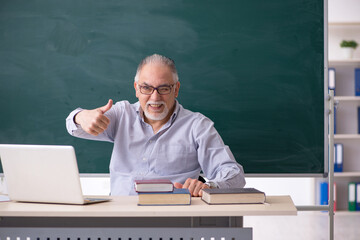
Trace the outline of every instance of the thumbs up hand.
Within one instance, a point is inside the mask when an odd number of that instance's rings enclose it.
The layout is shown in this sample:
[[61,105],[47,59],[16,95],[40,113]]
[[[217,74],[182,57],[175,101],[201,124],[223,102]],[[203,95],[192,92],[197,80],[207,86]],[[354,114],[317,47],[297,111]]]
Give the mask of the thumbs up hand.
[[104,115],[107,111],[111,109],[113,102],[110,98],[108,102],[106,105],[92,110],[84,110],[80,112],[76,115],[74,119],[76,123],[81,125],[82,129],[86,132],[95,136],[99,135],[100,134],[106,130],[110,122],[110,120]]

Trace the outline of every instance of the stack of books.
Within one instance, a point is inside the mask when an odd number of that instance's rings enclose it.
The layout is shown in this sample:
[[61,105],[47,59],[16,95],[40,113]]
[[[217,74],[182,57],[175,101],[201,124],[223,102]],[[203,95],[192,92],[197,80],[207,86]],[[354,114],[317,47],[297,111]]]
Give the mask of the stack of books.
[[260,204],[265,203],[266,198],[265,193],[254,188],[229,188],[227,189],[202,189],[203,193],[202,196],[202,200],[208,204]]
[[188,189],[180,189],[174,188],[173,184],[170,180],[166,179],[154,179],[150,180],[135,180],[135,189],[138,194],[138,206],[146,206],[169,205],[191,205],[191,195]]
[[360,182],[350,182],[348,185],[348,210],[351,211],[360,211]]

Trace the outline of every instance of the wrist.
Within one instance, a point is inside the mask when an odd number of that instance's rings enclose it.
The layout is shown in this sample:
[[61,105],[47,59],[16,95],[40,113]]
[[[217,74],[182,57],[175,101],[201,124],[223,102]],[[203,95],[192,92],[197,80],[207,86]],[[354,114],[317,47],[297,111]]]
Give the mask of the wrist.
[[218,186],[215,182],[209,181],[208,181],[204,184],[210,187],[208,188],[218,188]]
[[80,124],[79,114],[84,110],[81,110],[75,114],[73,118],[73,122],[77,125],[81,125]]

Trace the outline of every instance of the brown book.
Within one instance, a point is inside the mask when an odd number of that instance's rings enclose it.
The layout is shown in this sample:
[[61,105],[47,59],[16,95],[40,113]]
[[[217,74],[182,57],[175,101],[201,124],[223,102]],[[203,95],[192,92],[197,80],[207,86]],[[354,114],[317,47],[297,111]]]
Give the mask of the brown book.
[[246,204],[265,203],[266,198],[265,193],[258,190],[254,188],[230,188],[226,189],[202,189],[203,192],[202,197],[203,201],[209,204]]
[[190,193],[188,189],[180,189],[174,188],[174,192],[139,192],[138,195],[138,205],[141,206],[145,206],[164,205],[190,205],[191,203],[191,197]]

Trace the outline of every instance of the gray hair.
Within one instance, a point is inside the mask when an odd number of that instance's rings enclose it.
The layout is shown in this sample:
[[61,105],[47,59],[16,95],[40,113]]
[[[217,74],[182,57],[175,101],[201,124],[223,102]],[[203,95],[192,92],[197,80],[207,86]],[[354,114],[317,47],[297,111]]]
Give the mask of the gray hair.
[[159,63],[169,67],[173,74],[174,83],[177,83],[179,79],[177,71],[175,64],[175,62],[171,59],[167,57],[158,54],[154,54],[150,56],[148,56],[142,60],[138,66],[136,74],[134,79],[137,83],[139,79],[139,74],[143,66],[149,63]]

